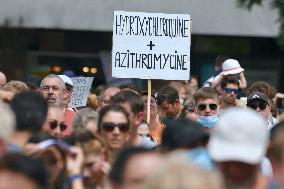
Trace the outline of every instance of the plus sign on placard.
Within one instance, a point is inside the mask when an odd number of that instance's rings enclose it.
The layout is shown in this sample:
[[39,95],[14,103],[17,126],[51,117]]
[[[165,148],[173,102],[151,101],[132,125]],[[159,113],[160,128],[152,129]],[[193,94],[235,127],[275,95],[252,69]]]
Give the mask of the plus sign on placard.
[[151,42],[153,41],[150,41],[150,44],[146,45],[150,47],[150,50],[152,50],[152,47],[156,45]]

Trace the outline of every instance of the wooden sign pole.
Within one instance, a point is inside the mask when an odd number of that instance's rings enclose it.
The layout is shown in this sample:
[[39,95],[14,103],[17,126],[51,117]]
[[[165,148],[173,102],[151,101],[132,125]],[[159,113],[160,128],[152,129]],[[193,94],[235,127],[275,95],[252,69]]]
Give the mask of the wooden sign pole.
[[150,115],[151,111],[150,113],[150,107],[151,93],[151,79],[148,79],[148,90],[147,105],[147,122],[149,125],[150,119]]

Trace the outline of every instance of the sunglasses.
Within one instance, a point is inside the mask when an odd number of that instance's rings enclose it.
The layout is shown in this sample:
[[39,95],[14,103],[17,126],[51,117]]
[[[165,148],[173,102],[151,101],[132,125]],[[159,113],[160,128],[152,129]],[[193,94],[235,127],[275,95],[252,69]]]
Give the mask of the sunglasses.
[[108,132],[112,132],[115,128],[116,127],[118,127],[121,132],[128,132],[129,128],[129,125],[126,123],[119,123],[117,124],[109,122],[105,122],[107,123],[102,123],[101,127],[104,131]]
[[[198,108],[200,111],[204,111],[206,109],[207,105],[208,104],[200,104],[199,103]],[[210,110],[214,110],[212,111],[216,110],[218,105],[216,104],[209,104],[209,106]]]
[[258,106],[260,110],[262,110],[266,109],[266,108],[268,104],[269,103],[263,102],[252,102],[254,103],[249,103],[248,102],[247,107],[249,107],[256,110],[257,108]]
[[187,110],[191,112],[194,112],[193,106],[191,104],[188,104],[184,105],[184,107],[183,111],[186,111]]
[[58,126],[58,122],[54,120],[54,121],[49,122],[50,129],[52,129],[52,130],[57,128],[59,125],[60,130],[62,131],[66,130],[67,126],[67,125],[64,124],[64,122],[59,123],[59,124]]
[[224,91],[229,94],[233,92],[235,93],[233,94],[238,94],[239,93],[239,89],[238,89],[224,88]]

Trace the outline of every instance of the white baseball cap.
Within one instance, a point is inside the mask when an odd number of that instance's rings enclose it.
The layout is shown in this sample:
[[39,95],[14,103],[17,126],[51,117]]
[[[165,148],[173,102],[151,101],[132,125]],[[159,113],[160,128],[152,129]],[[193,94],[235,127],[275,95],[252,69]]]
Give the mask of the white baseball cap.
[[234,59],[227,59],[222,65],[222,70],[221,75],[226,75],[237,74],[243,72],[244,70],[240,65],[238,61]]
[[242,162],[250,164],[256,164],[260,163],[266,152],[267,147],[269,139],[269,130],[267,129],[267,125],[265,121],[259,114],[254,111],[249,109],[239,108],[229,108],[223,112],[220,116],[218,121],[214,129],[212,130],[208,146],[210,156],[217,162],[231,161],[235,161]]
[[74,85],[72,81],[68,76],[64,75],[57,75],[65,82],[63,83],[68,84],[73,87]]

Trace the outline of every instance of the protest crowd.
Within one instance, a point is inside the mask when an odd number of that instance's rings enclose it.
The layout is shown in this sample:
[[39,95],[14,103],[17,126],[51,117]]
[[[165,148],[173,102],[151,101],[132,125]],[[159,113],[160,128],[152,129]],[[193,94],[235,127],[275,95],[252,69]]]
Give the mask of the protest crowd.
[[[284,102],[284,95],[266,81],[256,81],[248,86],[245,75],[245,71],[238,60],[223,56],[217,56],[215,65],[216,71],[214,75],[202,84],[192,75],[188,81],[169,81],[167,85],[150,91],[130,85],[112,86],[100,86],[89,91],[86,106],[71,108],[70,103],[74,87],[73,79],[65,75],[50,74],[42,78],[31,76],[24,81],[6,81],[5,73],[0,73],[0,121],[1,125],[0,136],[0,189],[106,189],[277,189],[284,188],[284,119],[283,112]],[[150,101],[150,114],[147,122],[147,105]],[[150,97],[148,102],[148,92]]]

